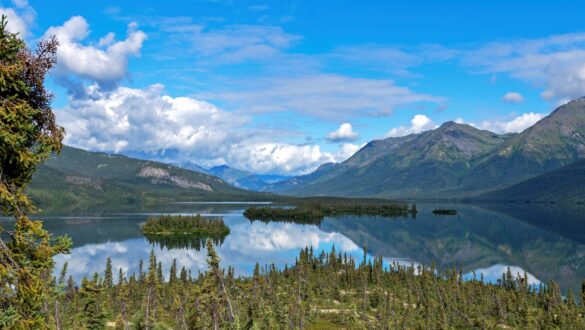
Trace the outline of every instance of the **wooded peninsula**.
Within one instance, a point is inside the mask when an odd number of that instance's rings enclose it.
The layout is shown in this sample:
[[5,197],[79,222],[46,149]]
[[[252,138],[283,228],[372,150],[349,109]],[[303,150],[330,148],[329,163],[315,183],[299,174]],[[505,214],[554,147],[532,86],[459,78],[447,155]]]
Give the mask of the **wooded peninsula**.
[[[415,204],[396,202],[386,200],[368,199],[328,198],[306,198],[290,200],[290,204],[295,206],[282,206],[250,207],[245,210],[244,216],[250,220],[269,221],[282,221],[289,222],[319,224],[325,216],[334,217],[346,215],[361,215],[378,216],[394,218],[415,218],[418,211]],[[284,201],[279,203],[287,205]]]

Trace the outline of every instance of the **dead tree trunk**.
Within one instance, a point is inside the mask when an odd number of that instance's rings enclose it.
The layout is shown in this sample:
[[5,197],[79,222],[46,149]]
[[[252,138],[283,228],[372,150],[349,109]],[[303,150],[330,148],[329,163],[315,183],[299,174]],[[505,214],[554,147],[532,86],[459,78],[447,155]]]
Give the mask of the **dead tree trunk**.
[[56,328],[57,330],[61,330],[60,318],[59,313],[59,308],[58,301],[55,301],[55,313],[54,318],[55,316],[55,322]]
[[128,321],[127,323],[126,306],[126,302],[123,298],[122,303],[122,319],[124,326],[124,330],[129,330]]
[[227,304],[229,314],[229,318],[230,322],[234,322],[235,318],[230,298],[224,284],[223,278],[219,271],[216,271],[216,276],[221,288],[222,292],[225,297]]
[[152,287],[149,287],[148,293],[147,296],[147,302],[145,318],[145,329],[148,330],[149,330],[149,323],[150,301],[152,289]]

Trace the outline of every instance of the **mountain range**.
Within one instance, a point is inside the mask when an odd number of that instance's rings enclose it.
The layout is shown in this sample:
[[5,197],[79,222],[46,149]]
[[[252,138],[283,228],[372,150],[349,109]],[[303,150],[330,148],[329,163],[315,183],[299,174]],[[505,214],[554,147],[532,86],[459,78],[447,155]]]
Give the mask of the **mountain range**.
[[235,187],[215,176],[185,169],[164,163],[136,159],[120,155],[84,151],[80,149],[64,146],[60,154],[53,156],[40,167],[34,175],[28,191],[35,204],[42,209],[71,210],[142,207],[172,201],[223,200],[266,200],[270,194],[252,192]]
[[[585,98],[579,98],[559,107],[549,115],[519,134],[500,134],[478,129],[470,125],[447,122],[435,129],[421,133],[372,141],[347,160],[338,164],[326,164],[311,174],[292,178],[270,185],[267,190],[278,193],[300,196],[324,196],[402,198],[422,198],[445,199],[479,197],[489,193],[490,199],[494,199],[498,190],[503,189],[539,176],[585,158]],[[584,175],[576,168],[568,168],[572,175]]]
[[343,163],[326,163],[310,174],[292,177],[261,175],[223,165],[206,169],[192,163],[168,164],[65,147],[59,156],[54,156],[39,168],[29,189],[31,195],[40,207],[86,208],[90,205],[141,205],[169,200],[251,200],[276,198],[271,193],[295,196],[327,196],[411,199],[458,199],[492,201],[585,202],[585,146],[585,98],[580,98],[563,105],[532,126],[518,134],[498,134],[465,124],[447,122],[435,129],[416,134],[371,141]]
[[239,188],[252,191],[266,191],[273,183],[285,180],[290,178],[290,176],[267,174],[259,174],[225,165],[215,166],[207,169],[192,162],[182,162],[173,164],[173,165],[190,170],[219,177],[228,183]]

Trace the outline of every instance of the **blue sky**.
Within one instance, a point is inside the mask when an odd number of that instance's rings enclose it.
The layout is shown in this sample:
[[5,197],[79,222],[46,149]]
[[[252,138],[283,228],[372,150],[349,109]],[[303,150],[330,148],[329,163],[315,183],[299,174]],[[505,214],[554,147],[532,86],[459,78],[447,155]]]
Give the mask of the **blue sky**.
[[261,173],[304,174],[324,162],[343,161],[369,140],[429,130],[451,119],[500,133],[520,132],[569,99],[585,95],[585,33],[581,20],[585,5],[577,1],[294,1],[140,1],[42,1],[0,1],[1,11],[9,16],[11,29],[20,32],[31,46],[40,38],[55,35],[61,43],[57,66],[48,82],[56,96],[54,106],[59,122],[68,132],[65,143],[91,150],[109,151],[170,162],[194,162],[204,166],[225,164]]

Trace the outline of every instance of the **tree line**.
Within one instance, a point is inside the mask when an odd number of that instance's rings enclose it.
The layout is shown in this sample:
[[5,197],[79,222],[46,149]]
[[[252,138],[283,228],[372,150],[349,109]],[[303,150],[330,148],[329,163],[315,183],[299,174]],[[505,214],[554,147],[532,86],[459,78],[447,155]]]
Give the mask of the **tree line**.
[[415,219],[418,211],[415,203],[411,204],[394,202],[384,200],[331,198],[308,198],[304,199],[298,199],[291,201],[294,207],[277,207],[273,206],[259,207],[253,206],[249,207],[244,211],[244,215],[247,219],[267,222],[270,221],[276,221],[291,222],[305,224],[314,224],[319,225],[325,216],[332,217],[338,217],[346,215],[356,215],[379,216],[391,218],[410,218]]
[[[207,270],[196,274],[185,268],[179,269],[175,259],[167,274],[163,274],[162,266],[152,251],[145,269],[141,260],[138,274],[125,274],[121,268],[116,273],[109,258],[106,264],[104,272],[82,280],[78,287],[68,274],[66,264],[54,284],[55,290],[43,314],[46,322],[56,328],[102,329],[108,324],[119,329],[298,329],[325,327],[359,329],[417,328],[422,329],[480,328],[485,329],[508,327],[517,328],[555,328],[580,329],[585,327],[585,307],[578,303],[572,292],[563,297],[557,284],[552,282],[536,287],[529,284],[527,274],[514,274],[508,269],[497,283],[491,284],[484,282],[482,276],[465,281],[461,271],[455,268],[441,271],[432,266],[407,266],[396,264],[385,266],[381,257],[367,259],[365,250],[361,261],[336,251],[335,246],[328,252],[317,253],[311,248],[302,249],[295,263],[280,270],[273,264],[264,266],[256,265],[251,276],[236,277],[233,268],[223,269],[213,244],[209,239],[207,243]],[[581,302],[585,300],[585,281],[581,295]]]

